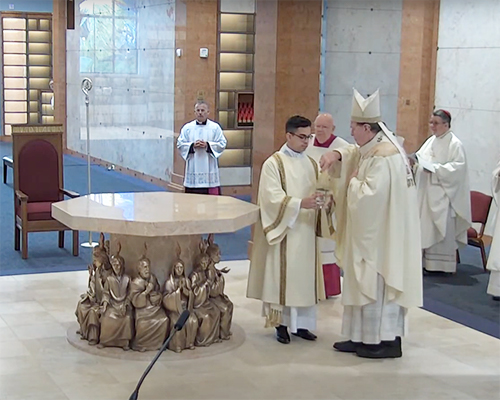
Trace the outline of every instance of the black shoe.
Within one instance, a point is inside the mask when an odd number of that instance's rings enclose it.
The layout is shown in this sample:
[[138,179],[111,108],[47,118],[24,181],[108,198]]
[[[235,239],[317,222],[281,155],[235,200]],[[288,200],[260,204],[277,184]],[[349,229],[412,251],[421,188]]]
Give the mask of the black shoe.
[[292,335],[300,337],[306,340],[308,340],[313,341],[317,339],[317,336],[313,334],[313,333],[306,329],[297,329],[297,331],[296,333],[292,333]]
[[356,348],[356,353],[358,357],[374,359],[394,358],[398,358],[402,357],[401,342],[397,338],[395,341],[383,342],[377,345],[370,345],[362,344]]
[[341,352],[352,353],[356,353],[357,348],[361,343],[348,340],[349,341],[336,342],[333,344],[333,348]]
[[442,277],[446,277],[454,275],[455,274],[451,272],[437,271],[428,270],[424,268],[423,271],[424,276],[431,276]]
[[278,342],[285,344],[289,344],[290,342],[290,338],[287,327],[283,325],[278,325],[280,326],[276,327],[276,338]]
[[494,296],[492,297],[494,301],[500,301],[500,296]]
[[385,345],[385,346],[392,347],[396,347],[400,349],[401,351],[401,338],[400,336],[396,336],[395,340],[391,341],[382,341],[381,343]]

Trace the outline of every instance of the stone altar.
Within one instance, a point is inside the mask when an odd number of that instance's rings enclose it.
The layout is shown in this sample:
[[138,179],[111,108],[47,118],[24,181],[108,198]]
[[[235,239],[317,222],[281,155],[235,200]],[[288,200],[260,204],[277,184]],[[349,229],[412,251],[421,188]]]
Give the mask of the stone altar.
[[[110,240],[105,249],[109,256],[119,255],[124,261],[123,270],[124,276],[131,280],[139,278],[138,265],[139,261],[147,257],[151,274],[155,276],[162,287],[171,274],[171,269],[179,259],[179,249],[183,249],[181,258],[185,265],[186,276],[191,276],[194,264],[200,261],[200,245],[203,234],[226,233],[233,232],[257,222],[260,210],[253,204],[230,197],[161,192],[149,192],[145,193],[116,193],[94,194],[52,204],[52,216],[73,229],[110,233]],[[207,292],[207,301],[212,302]],[[96,344],[93,339],[89,344]]]

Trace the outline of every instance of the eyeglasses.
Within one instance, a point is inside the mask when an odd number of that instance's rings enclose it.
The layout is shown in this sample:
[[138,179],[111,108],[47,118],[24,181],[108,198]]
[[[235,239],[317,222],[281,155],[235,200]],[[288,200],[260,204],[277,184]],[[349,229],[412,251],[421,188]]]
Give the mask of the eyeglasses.
[[430,121],[429,124],[435,126],[435,125],[439,125],[444,124],[444,122],[440,122]]
[[290,132],[287,133],[291,133],[290,134],[297,137],[302,140],[309,140],[314,136],[312,135],[306,135],[298,134]]

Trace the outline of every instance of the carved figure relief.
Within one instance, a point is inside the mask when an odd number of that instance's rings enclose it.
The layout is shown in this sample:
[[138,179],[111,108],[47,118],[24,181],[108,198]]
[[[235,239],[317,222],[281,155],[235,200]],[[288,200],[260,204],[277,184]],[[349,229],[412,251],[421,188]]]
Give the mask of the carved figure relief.
[[207,278],[210,288],[210,297],[212,301],[220,311],[220,338],[223,340],[228,340],[231,335],[231,327],[233,311],[233,304],[224,292],[225,282],[223,274],[230,271],[226,268],[220,270],[215,267],[221,261],[221,255],[219,246],[213,242],[214,237],[213,234],[209,234],[207,242],[207,253],[210,258],[210,262],[206,272]]
[[125,268],[125,260],[119,254],[122,247],[119,245],[118,253],[110,257],[113,274],[107,276],[104,286],[101,303],[101,330],[100,334],[99,347],[121,347],[125,350],[129,350],[131,341],[134,335],[134,324],[132,308],[129,296],[130,284],[130,277],[124,272]]
[[230,338],[233,310],[233,304],[224,292],[225,282],[223,274],[229,272],[228,268],[218,269],[217,265],[221,258],[220,250],[211,234],[206,241],[201,238],[191,274],[187,277],[187,268],[181,256],[182,250],[178,243],[176,247],[176,259],[169,262],[170,268],[166,281],[161,284],[152,272],[151,262],[147,255],[147,245],[139,260],[129,260],[136,264],[136,270],[131,272],[133,279],[125,272],[125,259],[120,255],[121,247],[119,242],[117,253],[110,256],[109,243],[101,232],[98,246],[93,249],[92,264],[88,266],[88,288],[78,302],[75,313],[79,326],[78,333],[81,339],[99,348],[108,347],[120,347],[126,350],[146,351],[159,349],[162,345],[182,312],[188,309],[191,313],[183,329],[175,334],[168,348],[176,353],[188,349],[192,350],[199,346],[207,346]]
[[165,311],[162,307],[162,297],[159,284],[155,275],[151,273],[151,262],[145,255],[138,260],[137,270],[138,276],[132,280],[130,287],[130,299],[132,304],[135,309],[135,336],[132,342],[132,349],[140,351],[152,350],[156,350],[160,349],[169,331],[169,319]]
[[193,311],[194,294],[192,290],[190,281],[186,276],[185,265],[181,258],[181,249],[178,243],[176,250],[177,258],[174,262],[170,275],[164,285],[163,294],[164,292],[163,305],[172,321],[176,321],[184,310],[188,310],[191,312],[187,321],[182,330],[176,333],[169,344],[169,349],[179,353],[184,349],[195,349],[195,341],[198,329],[198,319]]

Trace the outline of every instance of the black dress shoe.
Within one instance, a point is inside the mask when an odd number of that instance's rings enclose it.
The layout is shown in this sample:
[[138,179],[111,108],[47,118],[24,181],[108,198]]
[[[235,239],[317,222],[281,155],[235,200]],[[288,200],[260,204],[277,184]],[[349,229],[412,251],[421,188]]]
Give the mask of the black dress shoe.
[[492,297],[494,301],[500,301],[500,296],[494,296]]
[[350,340],[346,341],[338,342],[334,343],[333,348],[341,352],[354,353],[355,353],[357,348],[361,343],[359,342],[354,342]]
[[283,325],[278,325],[280,326],[276,327],[276,338],[278,342],[285,344],[289,344],[290,342],[290,338],[287,327]]
[[424,275],[431,276],[442,277],[446,277],[454,275],[454,273],[450,272],[438,271],[426,270],[424,267],[423,271]]
[[380,342],[386,346],[392,347],[396,347],[400,349],[401,351],[401,337],[397,336],[394,341],[381,341],[383,342]]
[[302,329],[297,329],[297,332],[295,333],[291,333],[295,336],[297,336],[303,338],[303,339],[313,341],[317,339],[317,336],[313,334],[313,333],[306,329],[304,329],[300,328]]
[[395,341],[387,342],[383,342],[377,345],[372,345],[362,344],[357,347],[356,352],[358,357],[374,359],[394,358],[398,358],[402,357],[402,352],[399,339],[399,346],[397,338]]

